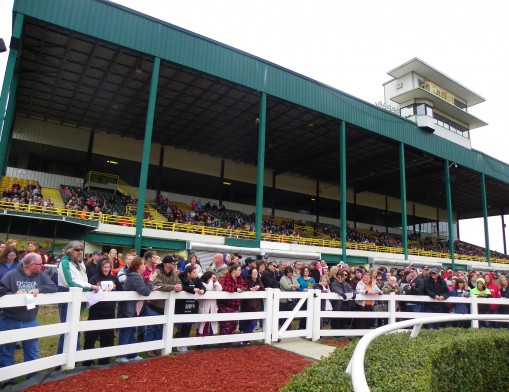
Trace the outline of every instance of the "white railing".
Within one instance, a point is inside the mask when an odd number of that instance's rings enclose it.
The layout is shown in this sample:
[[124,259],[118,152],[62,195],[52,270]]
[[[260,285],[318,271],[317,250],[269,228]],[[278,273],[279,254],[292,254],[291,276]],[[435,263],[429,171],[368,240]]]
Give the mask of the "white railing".
[[484,315],[475,314],[469,315],[455,315],[450,314],[438,316],[428,316],[416,319],[403,321],[381,327],[371,331],[365,335],[357,344],[353,354],[347,367],[346,372],[351,376],[353,388],[355,392],[369,392],[370,390],[366,379],[364,366],[365,354],[368,347],[373,340],[390,332],[411,327],[414,327],[410,336],[412,338],[417,337],[422,325],[427,324],[454,321],[452,322],[469,321],[488,321],[495,320],[500,321],[504,320],[509,322],[509,314],[505,315],[498,314]]
[[[398,296],[393,293],[374,297],[358,295],[357,300],[367,300],[386,301],[389,310],[378,312],[340,311],[321,311],[321,301],[327,299],[333,301],[339,298],[334,292],[326,294],[313,290],[306,292],[286,292],[270,289],[260,292],[247,292],[236,294],[225,292],[208,292],[201,296],[192,295],[184,292],[174,293],[152,292],[150,297],[143,297],[134,292],[106,292],[104,300],[117,302],[130,300],[165,299],[164,315],[102,320],[80,320],[81,312],[81,303],[87,301],[86,294],[75,288],[67,293],[41,294],[35,298],[35,305],[52,305],[60,303],[68,303],[67,322],[23,329],[0,332],[0,344],[64,334],[64,352],[29,362],[16,364],[5,368],[0,368],[0,381],[59,366],[65,369],[73,369],[78,362],[105,357],[111,357],[160,349],[163,355],[170,354],[173,348],[180,346],[195,346],[258,340],[268,344],[288,337],[302,337],[314,340],[329,336],[363,336],[373,329],[325,329],[321,327],[320,319],[347,318],[387,319],[389,324],[394,324],[397,319],[429,317],[431,313],[397,312],[397,301],[414,302],[438,302],[426,296]],[[117,346],[76,351],[76,343],[79,333],[87,331],[148,325],[163,325],[163,335],[161,340]],[[175,315],[175,299],[199,299],[241,299],[258,298],[264,300],[264,310],[259,312]],[[174,324],[188,322],[196,323],[207,321],[254,320],[263,320],[263,331],[246,334],[218,335],[199,337],[173,338]],[[509,305],[509,299],[481,299],[473,298],[450,298],[444,302],[469,304],[472,315],[477,315],[479,304],[497,304]],[[26,299],[24,295],[8,295],[0,298],[0,308],[26,306]],[[299,301],[297,305],[292,311],[279,311],[279,301],[283,298],[292,298]],[[306,328],[301,330],[290,330],[291,322],[296,318],[306,318]],[[478,328],[478,319],[472,318],[472,327]],[[308,309],[300,309],[305,301]],[[279,319],[286,319],[280,328]]]

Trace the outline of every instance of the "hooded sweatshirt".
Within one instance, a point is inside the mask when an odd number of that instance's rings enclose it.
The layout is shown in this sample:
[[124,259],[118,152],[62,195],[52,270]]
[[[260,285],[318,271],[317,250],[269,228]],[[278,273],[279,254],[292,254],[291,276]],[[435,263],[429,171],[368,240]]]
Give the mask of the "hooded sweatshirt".
[[[484,275],[489,275],[490,277],[490,283],[486,284],[486,288],[490,290],[492,298],[501,298],[500,290],[498,285],[494,282],[493,275],[489,272]],[[495,312],[499,309],[499,305],[495,304],[490,304],[489,307],[490,312]]]
[[[21,262],[15,269],[9,272],[2,278],[1,282],[8,289],[9,293],[14,294],[19,290],[24,290],[29,291],[34,289],[38,289],[39,293],[53,293],[57,292],[57,287],[47,274],[40,272],[28,276],[23,269],[23,265]],[[24,307],[15,307],[5,308],[1,311],[5,317],[21,322],[27,322],[32,321],[37,317],[38,311],[38,307],[28,310],[25,305]]]

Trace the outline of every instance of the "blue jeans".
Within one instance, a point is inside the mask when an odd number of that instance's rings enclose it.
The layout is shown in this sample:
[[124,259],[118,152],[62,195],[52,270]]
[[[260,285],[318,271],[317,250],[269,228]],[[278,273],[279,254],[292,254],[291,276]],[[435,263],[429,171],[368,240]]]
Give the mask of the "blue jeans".
[[[162,323],[159,325],[149,325],[145,327],[145,341],[147,342],[151,341],[160,340],[162,339],[163,327]],[[160,313],[154,310],[149,306],[147,306],[147,315],[150,316],[157,316],[161,315]]]
[[245,320],[244,322],[244,326],[243,333],[252,333],[255,328],[257,324],[258,320]]
[[[23,322],[7,318],[3,315],[0,315],[0,331],[4,331],[34,327],[38,327],[38,323],[36,319],[31,321]],[[13,342],[0,345],[0,367],[4,367],[14,365],[14,354],[16,342]],[[31,339],[22,341],[23,352],[24,356],[24,362],[35,360],[39,358],[39,350],[38,339]]]
[[421,312],[421,304],[406,304],[406,311],[409,312]]
[[[123,345],[137,343],[136,332],[136,327],[127,327],[121,328],[119,330],[118,345]],[[136,357],[137,353],[126,354],[125,356],[128,360]],[[118,318],[127,318],[124,314],[119,311],[117,317]],[[122,355],[117,358],[125,357]]]

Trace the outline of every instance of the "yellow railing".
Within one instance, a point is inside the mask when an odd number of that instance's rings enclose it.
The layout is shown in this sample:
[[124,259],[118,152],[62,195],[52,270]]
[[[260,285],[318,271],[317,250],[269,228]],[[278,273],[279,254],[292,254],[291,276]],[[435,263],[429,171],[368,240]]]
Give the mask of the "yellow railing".
[[[106,224],[134,227],[137,219],[133,216],[122,216],[106,214],[99,214],[63,208],[37,206],[10,202],[0,200],[0,209],[35,214],[57,215],[87,220],[96,220]],[[143,219],[143,227],[148,228],[167,231],[226,237],[230,238],[251,239],[257,238],[255,232],[250,231],[212,227],[200,225],[194,225],[172,222],[166,222],[148,219]],[[264,233],[260,237],[265,241],[288,243],[333,248],[341,248],[341,241],[327,238],[307,238]],[[403,248],[380,246],[373,244],[347,242],[346,249],[369,251],[381,253],[403,254]],[[408,253],[412,255],[449,259],[449,253],[438,252],[415,249],[409,249]],[[455,254],[455,259],[480,262],[487,262],[486,257]],[[493,263],[509,264],[509,259],[490,258]]]
[[138,188],[130,186],[125,182],[117,175],[101,172],[91,171],[87,173],[85,183],[91,183],[110,184],[114,185],[116,190],[128,195],[134,198],[138,198]]

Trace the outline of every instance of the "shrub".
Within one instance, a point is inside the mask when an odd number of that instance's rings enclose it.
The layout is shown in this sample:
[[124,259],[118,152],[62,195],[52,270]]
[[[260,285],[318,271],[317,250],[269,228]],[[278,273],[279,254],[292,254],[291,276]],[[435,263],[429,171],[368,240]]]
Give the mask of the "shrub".
[[[397,333],[383,336],[375,340],[369,347],[366,354],[365,369],[368,384],[372,392],[383,392],[393,390],[401,391],[444,392],[468,389],[474,385],[476,390],[507,391],[507,380],[509,376],[509,330],[444,328],[439,330],[423,330],[416,339],[411,339],[407,333]],[[350,376],[345,373],[346,368],[353,353],[356,343],[338,348],[327,358],[308,367],[300,374],[292,377],[290,381],[281,391],[285,392],[322,391],[353,391]]]

